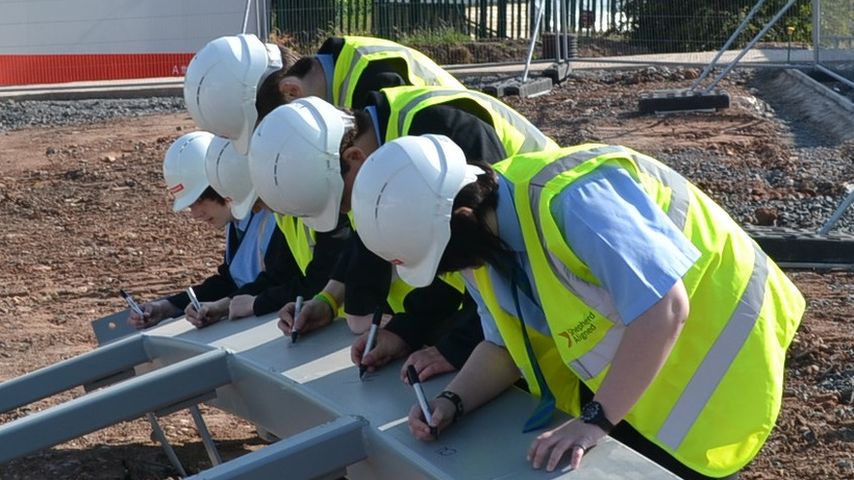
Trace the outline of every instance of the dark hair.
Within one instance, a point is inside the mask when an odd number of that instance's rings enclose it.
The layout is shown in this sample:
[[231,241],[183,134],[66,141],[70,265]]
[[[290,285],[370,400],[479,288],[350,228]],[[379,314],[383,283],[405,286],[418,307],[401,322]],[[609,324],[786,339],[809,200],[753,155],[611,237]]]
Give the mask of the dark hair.
[[202,193],[194,203],[196,203],[205,200],[210,200],[218,203],[222,205],[227,204],[224,198],[216,192],[214,188],[209,185]]
[[311,56],[310,56],[300,58],[296,61],[288,68],[286,70],[285,76],[291,76],[302,79],[310,72],[313,67],[317,57]]
[[355,121],[355,126],[344,133],[340,146],[339,153],[339,158],[341,174],[343,177],[349,170],[349,166],[344,162],[343,157],[344,151],[354,145],[356,139],[361,135],[369,130],[371,126],[371,118],[369,113],[363,110],[356,110],[342,109],[347,113],[353,116]]
[[[471,161],[470,164],[476,165],[483,169],[485,173],[478,176],[477,181],[467,185],[455,196],[450,224],[451,238],[443,254],[438,267],[439,272],[448,272],[481,266],[485,263],[499,266],[504,264],[499,259],[507,254],[509,250],[501,239],[491,231],[486,222],[487,213],[497,207],[498,193],[498,177],[488,163],[480,161]],[[473,211],[474,215],[459,214],[457,210],[466,206]]]
[[258,115],[257,123],[259,122],[277,107],[286,103],[285,98],[279,90],[279,83],[281,79],[288,75],[288,72],[294,65],[302,60],[295,51],[287,47],[277,44],[282,56],[282,68],[272,73],[262,82],[257,91],[256,98],[256,108]]

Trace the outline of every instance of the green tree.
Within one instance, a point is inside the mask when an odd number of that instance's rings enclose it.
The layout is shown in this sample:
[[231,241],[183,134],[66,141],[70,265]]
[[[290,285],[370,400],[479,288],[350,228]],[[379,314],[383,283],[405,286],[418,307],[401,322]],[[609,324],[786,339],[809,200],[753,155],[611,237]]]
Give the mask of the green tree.
[[[629,37],[634,42],[641,44],[645,50],[653,52],[676,52],[714,50],[720,48],[755,4],[756,0],[629,0],[623,3],[623,9],[627,20]],[[805,41],[811,37],[811,4],[809,0],[799,0],[764,37],[763,41],[784,41],[788,39],[787,26],[796,27],[792,40]],[[772,0],[765,3],[733,46],[738,48],[746,44],[786,2],[786,0]]]

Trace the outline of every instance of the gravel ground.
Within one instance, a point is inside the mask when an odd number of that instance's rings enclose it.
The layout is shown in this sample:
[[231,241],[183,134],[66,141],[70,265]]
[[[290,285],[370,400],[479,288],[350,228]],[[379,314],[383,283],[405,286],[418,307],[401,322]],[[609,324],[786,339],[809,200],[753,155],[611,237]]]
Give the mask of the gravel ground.
[[[854,185],[854,143],[845,144],[815,124],[803,102],[792,101],[789,92],[780,92],[779,71],[733,70],[721,85],[731,94],[733,105],[753,112],[757,120],[775,120],[783,129],[779,141],[770,141],[767,147],[767,158],[753,157],[750,169],[732,169],[726,158],[742,153],[737,150],[729,151],[709,150],[702,147],[669,148],[665,146],[644,150],[675,169],[712,195],[731,215],[743,224],[759,224],[814,231],[826,223]],[[652,82],[679,82],[687,86],[696,76],[698,70],[679,67],[657,66],[631,70],[573,71],[569,84],[596,84],[613,85],[615,89]],[[623,109],[627,104],[622,100],[596,99],[591,107],[581,111],[586,118],[594,118]],[[591,141],[601,141],[589,126],[594,122],[584,121],[569,141],[562,140],[559,133],[550,132],[562,145]],[[465,80],[470,88],[501,84],[515,79],[507,76],[485,76]],[[854,207],[838,221],[832,233],[854,234]],[[752,132],[750,124],[736,133],[761,137],[765,132]],[[779,155],[790,155],[788,168],[780,168]],[[745,198],[745,189],[755,189],[754,198]],[[580,99],[568,101],[572,108],[585,100]],[[701,130],[697,132],[697,139],[712,134]],[[747,95],[739,94],[737,88],[745,88]],[[756,152],[744,152],[750,157]],[[644,85],[643,91],[653,90]],[[780,190],[788,194],[780,197]]]
[[139,99],[105,99],[54,101],[16,101],[10,100],[0,101],[0,132],[35,126],[46,126],[67,125],[94,122],[126,117],[136,117],[149,114],[178,112],[185,110],[183,98],[169,97],[158,97]]
[[[830,142],[824,132],[812,126],[797,107],[783,101],[765,86],[774,78],[764,73],[756,74],[746,70],[734,70],[726,79],[734,84],[747,86],[754,97],[748,100],[735,98],[733,102],[748,101],[759,117],[776,118],[788,126],[794,139],[796,154],[804,170],[782,171],[775,165],[768,168],[761,164],[749,170],[732,171],[717,153],[699,149],[685,149],[671,153],[666,149],[656,156],[700,186],[726,179],[737,194],[735,199],[725,191],[718,191],[715,197],[733,216],[745,224],[756,223],[756,211],[761,208],[773,215],[776,225],[797,229],[816,230],[827,221],[846,195],[849,187],[854,189],[854,170],[851,165],[854,158],[854,144],[842,151],[848,155],[840,158],[839,149],[822,147]],[[118,118],[185,111],[183,99],[176,96],[139,99],[107,99],[60,101],[0,101],[0,132],[35,126],[68,125],[102,121]],[[652,80],[676,82],[693,79],[692,69],[661,66],[629,70],[576,71],[571,75],[580,82],[594,82],[609,85],[630,85]],[[758,182],[776,188],[812,191],[814,195],[794,195],[789,198],[768,198],[762,195],[752,201],[745,201],[740,190]],[[482,76],[463,79],[469,87],[477,88],[484,85],[505,82],[513,77]],[[854,233],[854,214],[848,212],[835,227],[834,232]]]
[[[764,86],[772,80],[770,74],[736,70],[727,79],[737,85],[746,85],[755,96],[748,101],[760,117],[776,118],[788,126],[794,139],[798,159],[805,169],[797,171],[782,171],[774,166],[768,169],[761,165],[746,171],[731,171],[715,152],[687,149],[672,153],[664,149],[659,158],[699,185],[726,178],[737,191],[747,185],[766,183],[769,187],[814,191],[814,195],[795,195],[790,198],[761,198],[745,202],[743,198],[731,199],[725,190],[715,197],[733,216],[745,223],[754,223],[756,209],[765,208],[774,215],[776,225],[800,229],[815,230],[827,221],[854,183],[851,166],[854,148],[844,149],[849,157],[840,158],[838,149],[822,147],[829,143],[824,132],[812,126],[797,107],[787,103]],[[35,126],[65,125],[103,121],[121,117],[135,117],[150,114],[180,112],[184,110],[183,98],[160,97],[140,99],[105,99],[62,101],[0,101],[0,132]],[[609,84],[635,84],[652,79],[668,81],[690,80],[692,69],[661,66],[631,70],[575,71],[572,76],[579,81]],[[504,82],[512,77],[484,76],[464,79],[469,87],[476,87]],[[854,214],[846,214],[836,226],[835,232],[854,233]],[[814,178],[824,179],[815,183]]]

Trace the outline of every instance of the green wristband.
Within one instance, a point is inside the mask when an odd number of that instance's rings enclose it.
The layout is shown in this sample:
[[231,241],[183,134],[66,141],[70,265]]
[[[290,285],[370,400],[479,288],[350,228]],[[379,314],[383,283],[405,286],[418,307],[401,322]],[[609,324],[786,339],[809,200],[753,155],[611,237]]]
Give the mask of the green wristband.
[[329,295],[324,292],[320,292],[312,298],[325,304],[330,308],[332,319],[336,318],[337,312],[337,308],[333,303],[333,299],[329,297]]

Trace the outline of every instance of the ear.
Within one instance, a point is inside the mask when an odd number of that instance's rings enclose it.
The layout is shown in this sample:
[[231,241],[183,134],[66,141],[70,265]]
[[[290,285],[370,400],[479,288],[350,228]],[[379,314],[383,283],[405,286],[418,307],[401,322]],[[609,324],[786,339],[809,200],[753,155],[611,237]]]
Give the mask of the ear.
[[474,210],[471,208],[466,206],[462,206],[455,209],[452,214],[452,217],[464,218],[469,219],[474,219],[476,222],[476,216]]
[[353,145],[345,149],[342,154],[342,159],[349,163],[351,168],[354,167],[359,168],[364,161],[366,160],[368,156],[364,150],[357,146]]
[[300,80],[292,76],[290,77],[286,77],[279,81],[278,87],[280,93],[286,102],[290,102],[296,99],[306,96]]

